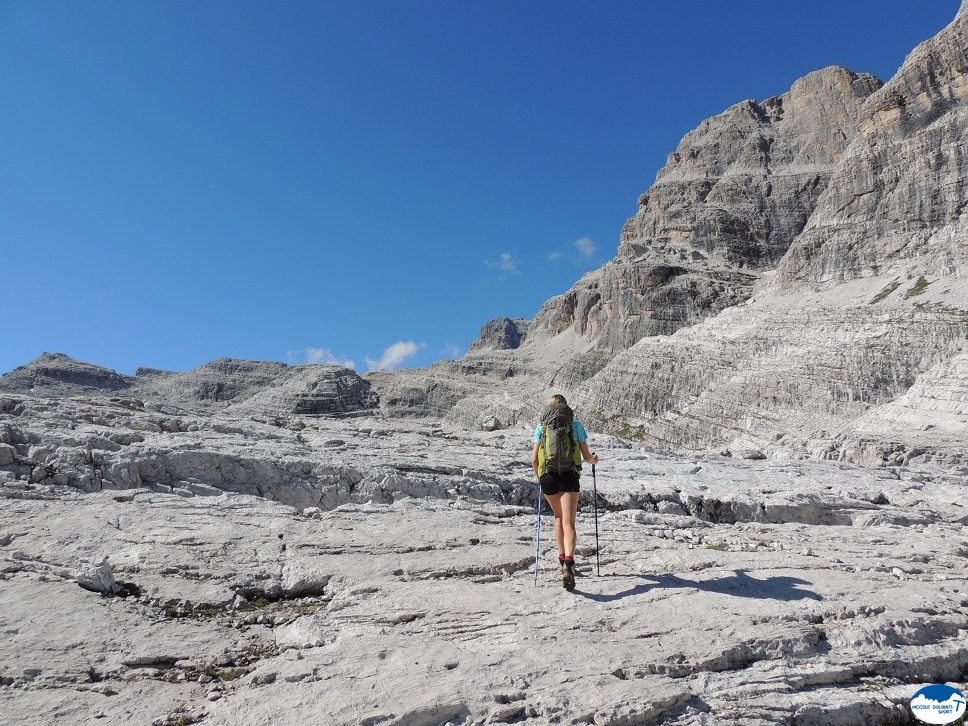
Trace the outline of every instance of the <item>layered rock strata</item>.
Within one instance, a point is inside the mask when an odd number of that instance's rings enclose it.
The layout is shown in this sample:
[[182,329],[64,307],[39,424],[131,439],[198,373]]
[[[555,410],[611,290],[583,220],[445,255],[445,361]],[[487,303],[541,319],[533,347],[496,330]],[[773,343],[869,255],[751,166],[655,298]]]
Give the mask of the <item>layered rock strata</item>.
[[964,161],[968,56],[968,6],[964,2],[954,22],[910,53],[897,75],[882,87],[872,78],[832,67],[803,78],[782,98],[738,104],[689,133],[623,230],[619,256],[541,308],[519,355],[544,364],[533,383],[535,391],[562,390],[605,430],[636,436],[658,448],[750,446],[780,455],[830,456],[876,464],[917,456],[959,462],[966,452],[951,427],[960,431],[961,419],[948,418],[940,430],[921,405],[900,416],[886,413],[896,428],[886,427],[878,411],[932,380],[946,380],[944,395],[957,399],[968,384],[955,363],[968,342],[968,293],[963,282],[968,256],[968,169]]
[[896,76],[862,106],[857,121],[859,132],[844,153],[805,229],[778,268],[778,283],[788,288],[800,282],[827,282],[881,274],[895,267],[916,266],[923,272],[934,275],[964,274],[968,260],[965,213],[968,202],[968,160],[964,151],[968,145],[968,9],[963,5],[955,21],[936,36],[920,45],[910,54]]
[[469,346],[469,351],[484,349],[506,350],[519,348],[526,336],[529,323],[528,319],[520,318],[511,319],[504,317],[490,321],[483,327],[478,338]]
[[685,136],[649,190],[638,199],[639,210],[623,227],[617,258],[561,296],[548,302],[536,316],[532,328],[553,335],[572,325],[578,333],[594,340],[597,348],[616,352],[628,348],[643,337],[669,334],[749,298],[758,271],[775,267],[806,224],[848,145],[857,133],[858,112],[867,98],[882,85],[875,77],[833,66],[810,74],[797,81],[788,93],[760,102],[744,101],[709,119]]
[[[794,442],[794,449],[879,464],[914,454],[963,462],[966,450],[957,437],[922,436],[931,416],[895,418],[893,430],[853,431],[879,419],[875,410],[903,397],[925,375],[963,390],[968,384],[955,363],[968,345],[968,294],[962,274],[968,254],[968,222],[964,208],[968,171],[962,160],[968,105],[965,94],[968,12],[963,10],[953,24],[912,52],[895,78],[870,97],[859,110],[859,133],[845,150],[808,223],[757,298],[670,339],[647,339],[615,359],[597,375],[584,403],[598,408],[611,427],[635,426],[642,435],[664,446],[716,446],[751,438],[767,449]],[[964,419],[948,419],[948,427],[968,432]]]
[[284,418],[291,415],[323,415],[352,414],[375,408],[379,401],[371,386],[353,371],[337,365],[311,365],[289,366],[282,363],[239,360],[223,358],[184,373],[177,373],[140,367],[134,377],[122,375],[103,367],[75,360],[65,355],[44,353],[34,361],[0,377],[0,393],[32,393],[40,395],[64,397],[111,392],[132,407],[143,408],[148,400],[155,406],[187,411],[232,410],[244,415]]
[[[545,517],[536,573],[534,489],[527,436],[368,418],[299,417],[287,429],[215,412],[166,418],[165,431],[146,431],[158,413],[130,411],[109,401],[21,397],[0,413],[0,426],[14,434],[12,461],[0,465],[0,690],[5,724],[68,723],[223,724],[499,723],[808,724],[831,726],[908,722],[910,699],[922,684],[960,680],[968,669],[963,636],[967,625],[964,475],[901,466],[879,471],[831,464],[653,456],[610,437],[592,435],[600,455],[595,506],[587,487],[580,504],[577,588],[570,594],[560,587],[550,517]],[[81,494],[84,463],[72,470],[66,450],[94,451],[111,461],[175,461],[183,452],[221,451],[221,461],[192,468],[206,482],[135,482],[117,465],[93,493]],[[290,482],[263,476],[262,497],[240,494],[233,481],[247,460],[267,472],[289,470]],[[357,474],[326,482],[296,462],[324,462],[335,471]]]
[[[932,391],[944,380],[952,407],[944,427],[952,434],[930,446],[900,446],[900,454],[968,462],[968,420],[954,413],[967,385],[958,368],[950,369],[968,347],[968,287],[963,280],[939,279],[929,284],[933,289],[906,300],[905,294],[919,287],[913,280],[878,300],[890,282],[876,277],[815,294],[810,299],[769,294],[667,338],[649,338],[618,356],[589,383],[579,398],[580,406],[597,411],[598,424],[607,430],[639,438],[665,449],[750,446],[780,456],[796,453],[881,465],[896,462],[897,447],[887,445],[940,423],[928,407],[892,418],[892,426],[870,429],[880,407],[899,408],[895,402],[933,381]],[[884,438],[880,456],[844,444],[858,426]]]

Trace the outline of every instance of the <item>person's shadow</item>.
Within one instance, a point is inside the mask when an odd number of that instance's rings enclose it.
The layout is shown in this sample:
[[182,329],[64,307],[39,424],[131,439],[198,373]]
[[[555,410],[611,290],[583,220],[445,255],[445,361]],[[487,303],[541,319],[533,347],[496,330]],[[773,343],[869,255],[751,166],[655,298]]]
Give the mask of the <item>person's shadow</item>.
[[694,581],[673,575],[655,576],[607,576],[600,578],[589,578],[589,584],[597,579],[607,582],[615,582],[619,580],[645,580],[649,582],[640,582],[630,588],[614,593],[593,593],[584,591],[578,587],[572,592],[585,598],[599,602],[611,602],[638,595],[662,588],[691,588],[706,592],[725,594],[740,597],[786,601],[808,599],[823,600],[819,594],[799,586],[814,584],[800,578],[781,576],[760,579],[752,578],[743,570],[735,570],[733,575],[705,581]]

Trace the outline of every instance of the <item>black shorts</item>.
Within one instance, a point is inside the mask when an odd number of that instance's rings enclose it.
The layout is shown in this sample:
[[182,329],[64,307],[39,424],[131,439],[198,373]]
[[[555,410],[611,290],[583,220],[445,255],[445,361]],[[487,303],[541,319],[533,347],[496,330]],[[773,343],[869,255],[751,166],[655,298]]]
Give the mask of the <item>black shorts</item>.
[[580,478],[578,471],[572,471],[560,474],[549,472],[540,477],[539,481],[542,491],[546,495],[556,495],[563,492],[580,492],[580,486],[579,484]]

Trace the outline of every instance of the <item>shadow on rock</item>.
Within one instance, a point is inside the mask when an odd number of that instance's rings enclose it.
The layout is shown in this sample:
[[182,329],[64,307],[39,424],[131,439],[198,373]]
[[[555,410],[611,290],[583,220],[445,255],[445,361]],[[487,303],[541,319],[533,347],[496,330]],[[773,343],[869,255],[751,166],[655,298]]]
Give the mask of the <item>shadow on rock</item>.
[[596,593],[586,592],[576,588],[573,593],[598,602],[610,602],[647,593],[662,588],[691,588],[702,591],[749,598],[788,601],[806,599],[823,600],[819,594],[800,587],[813,583],[796,577],[780,576],[763,579],[752,578],[744,570],[736,570],[733,575],[712,580],[696,581],[679,577],[675,575],[655,576],[639,576],[629,577],[615,576],[600,578],[605,583],[621,580],[637,579],[650,581],[637,584],[630,588],[616,593]]

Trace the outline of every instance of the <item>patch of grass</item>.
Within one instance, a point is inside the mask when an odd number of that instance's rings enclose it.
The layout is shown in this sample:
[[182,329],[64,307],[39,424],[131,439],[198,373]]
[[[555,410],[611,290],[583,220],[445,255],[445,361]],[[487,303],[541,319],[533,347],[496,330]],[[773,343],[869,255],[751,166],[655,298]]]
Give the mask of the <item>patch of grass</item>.
[[930,283],[921,275],[915,282],[913,286],[905,292],[904,297],[906,299],[923,294],[927,289]]
[[861,677],[861,684],[857,689],[858,691],[875,692],[883,692],[885,689],[887,684],[886,679],[879,677]]
[[314,614],[326,608],[328,604],[332,599],[330,596],[317,599],[311,599],[305,598],[298,602],[290,602],[285,610],[296,615],[309,615]]
[[868,304],[871,305],[881,302],[889,296],[900,287],[901,283],[897,278],[881,290],[875,297],[870,300]]
[[633,441],[644,441],[648,438],[644,426],[633,426],[622,416],[617,415],[601,418],[603,430],[613,434],[623,439]]
[[167,617],[173,619],[179,619],[183,618],[200,620],[209,619],[213,619],[225,614],[225,611],[219,608],[184,608],[174,604],[164,605],[164,612]]
[[968,322],[968,310],[952,307],[939,302],[931,303],[919,303],[915,304],[915,308],[918,312],[925,313],[932,313],[946,316],[955,322]]
[[251,662],[278,655],[278,649],[274,645],[267,643],[250,643],[244,647],[242,661],[245,662]]

